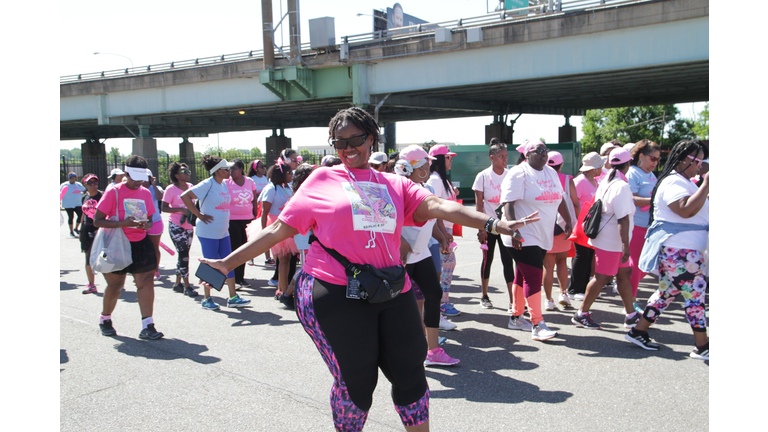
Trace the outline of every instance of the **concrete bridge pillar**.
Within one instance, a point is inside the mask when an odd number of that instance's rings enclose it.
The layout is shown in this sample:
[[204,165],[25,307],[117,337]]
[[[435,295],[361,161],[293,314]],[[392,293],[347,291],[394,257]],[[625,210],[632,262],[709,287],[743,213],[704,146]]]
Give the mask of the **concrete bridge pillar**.
[[280,129],[280,133],[278,136],[276,128],[271,131],[273,132],[272,136],[266,138],[266,159],[265,165],[268,166],[275,163],[277,158],[281,151],[287,148],[291,148],[291,138],[284,136],[284,129]]
[[511,125],[507,126],[501,115],[494,116],[494,123],[485,126],[485,139],[484,143],[488,145],[493,137],[498,138],[502,142],[506,144],[512,144],[512,136],[514,121],[511,121]]
[[[383,136],[384,146],[383,152],[388,154],[392,151],[396,151],[396,123],[392,122],[393,123],[384,123],[384,132]],[[378,149],[374,149],[374,151],[383,151]],[[378,148],[381,148],[380,144]]]
[[106,160],[105,144],[95,139],[91,139],[81,144],[83,170],[83,174],[92,173],[96,175],[99,179],[99,188],[103,191],[108,183],[107,176],[108,176]]
[[563,126],[559,127],[558,140],[559,143],[574,142],[578,141],[577,140],[576,126],[571,126],[569,122],[570,116],[565,116],[565,123]]
[[149,135],[149,126],[139,125],[140,135],[132,141],[132,155],[138,155],[144,157],[147,161],[149,169],[151,170],[154,176],[158,176],[158,164],[157,141]]
[[183,141],[179,145],[179,149],[180,163],[185,163],[189,168],[191,172],[190,177],[190,182],[194,184],[198,183],[196,171],[197,167],[196,160],[194,152],[193,143],[189,142],[187,137],[183,137]]

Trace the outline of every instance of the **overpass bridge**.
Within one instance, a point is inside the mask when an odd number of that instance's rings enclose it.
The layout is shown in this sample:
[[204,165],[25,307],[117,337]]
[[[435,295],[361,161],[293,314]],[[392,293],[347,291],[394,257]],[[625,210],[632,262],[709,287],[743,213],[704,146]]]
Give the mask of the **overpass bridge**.
[[[627,106],[704,101],[709,99],[709,0],[564,0],[560,7],[537,6],[515,11],[343,37],[338,44],[313,49],[304,43],[299,57],[291,57],[278,47],[273,68],[265,68],[263,51],[258,51],[105,72],[60,77],[60,139],[82,139],[97,144],[99,139],[118,137],[152,140],[158,137],[188,138],[222,132],[327,126],[329,120],[338,110],[354,104],[375,112],[381,125],[401,121],[494,115],[496,119],[489,132],[500,137],[512,131],[504,119],[510,114],[584,115],[587,109]],[[575,141],[575,128],[568,126],[573,137],[562,141]]]

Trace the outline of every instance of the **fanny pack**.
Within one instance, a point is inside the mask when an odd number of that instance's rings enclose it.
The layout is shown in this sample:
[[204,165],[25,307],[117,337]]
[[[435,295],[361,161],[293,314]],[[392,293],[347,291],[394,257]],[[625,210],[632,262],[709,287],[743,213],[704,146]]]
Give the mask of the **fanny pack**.
[[406,271],[404,265],[393,266],[380,269],[368,264],[354,264],[335,250],[325,247],[313,234],[309,239],[310,244],[316,241],[320,246],[344,267],[348,278],[346,298],[365,300],[370,303],[382,303],[390,300],[398,296],[404,287],[405,283]]

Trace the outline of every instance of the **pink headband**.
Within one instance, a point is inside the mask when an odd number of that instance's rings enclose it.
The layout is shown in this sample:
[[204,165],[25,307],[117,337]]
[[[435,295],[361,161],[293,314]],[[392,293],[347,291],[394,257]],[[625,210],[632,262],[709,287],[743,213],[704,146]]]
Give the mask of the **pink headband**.
[[261,160],[254,160],[253,164],[253,168],[255,171],[258,167],[257,166],[260,161],[261,163]]
[[281,157],[277,159],[277,164],[279,167],[281,171],[281,173],[284,173],[282,167],[284,163],[282,154]]
[[536,145],[540,143],[544,144],[539,140],[529,140],[517,147],[517,151],[522,154],[525,155]]

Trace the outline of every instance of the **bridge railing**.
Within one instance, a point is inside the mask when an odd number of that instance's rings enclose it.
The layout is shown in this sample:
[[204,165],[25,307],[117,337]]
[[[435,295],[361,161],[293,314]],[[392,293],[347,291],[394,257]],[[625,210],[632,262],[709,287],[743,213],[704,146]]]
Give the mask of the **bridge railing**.
[[[537,5],[511,10],[504,10],[480,16],[400,27],[392,29],[341,37],[341,43],[348,43],[351,49],[398,39],[407,39],[419,36],[427,37],[434,34],[436,28],[446,28],[452,30],[459,30],[508,23],[514,21],[554,15],[583,10],[594,10],[605,7],[613,7],[625,4],[649,2],[655,0],[540,0]],[[142,66],[72,75],[60,76],[60,84],[139,75],[167,71],[261,59],[263,58],[263,50],[252,50],[250,51]],[[276,58],[285,58],[284,53],[290,52],[290,47],[283,46],[274,50]],[[311,52],[309,41],[301,44],[302,53]]]

